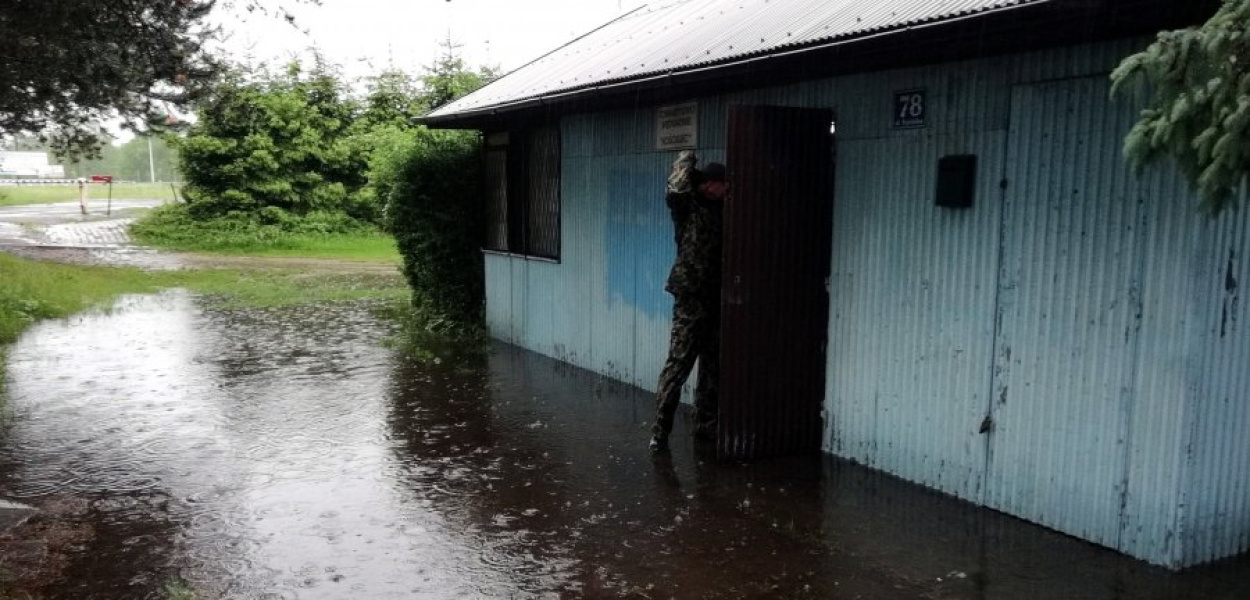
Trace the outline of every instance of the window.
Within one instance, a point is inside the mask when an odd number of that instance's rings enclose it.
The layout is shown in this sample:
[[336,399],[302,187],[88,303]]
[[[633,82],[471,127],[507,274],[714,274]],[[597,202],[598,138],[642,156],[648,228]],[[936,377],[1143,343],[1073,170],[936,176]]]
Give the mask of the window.
[[558,128],[553,126],[516,131],[487,134],[484,164],[487,193],[485,250],[552,259],[560,259],[560,141]]

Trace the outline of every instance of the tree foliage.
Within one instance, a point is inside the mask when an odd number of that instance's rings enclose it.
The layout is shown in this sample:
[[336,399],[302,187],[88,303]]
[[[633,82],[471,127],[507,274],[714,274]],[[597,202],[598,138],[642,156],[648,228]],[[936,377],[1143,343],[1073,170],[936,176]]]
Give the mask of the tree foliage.
[[1162,32],[1147,49],[1124,60],[1111,75],[1114,96],[1131,86],[1150,94],[1147,106],[1125,140],[1125,154],[1137,167],[1164,158],[1171,158],[1200,195],[1202,207],[1213,215],[1232,206],[1238,190],[1244,185],[1250,172],[1250,79],[1250,0],[1224,0],[1218,11],[1203,25],[1182,30]]
[[458,46],[448,39],[441,44],[443,52],[432,64],[426,67],[426,72],[422,79],[424,86],[423,99],[427,110],[434,110],[483,86],[498,74],[495,68],[484,66],[475,71],[468,68],[458,53]]
[[162,131],[172,109],[194,100],[213,83],[223,64],[209,48],[220,32],[207,22],[214,9],[239,9],[258,16],[279,18],[294,25],[296,20],[288,8],[300,4],[320,4],[318,0],[42,0],[6,0],[0,4],[0,135],[36,134],[57,153],[72,160],[96,156],[107,138],[96,124],[119,117],[125,127],[137,132]]
[[166,111],[166,102],[180,103],[191,99],[214,74],[218,65],[203,48],[212,31],[203,24],[214,2],[155,0],[120,0],[104,3],[93,0],[8,0],[0,11],[0,133],[39,132],[60,153],[73,157],[95,154],[103,140],[95,125],[116,113],[134,127],[160,126]]
[[[394,236],[404,261],[403,271],[413,291],[412,303],[424,329],[457,337],[471,336],[481,330],[484,310],[484,289],[482,256],[480,250],[484,226],[480,157],[482,144],[478,132],[433,130],[420,126],[408,132],[391,133],[390,142],[377,144],[370,160],[370,188],[385,202],[388,229]],[[448,41],[442,58],[426,68],[418,100],[423,111],[432,110],[479,88],[494,75],[489,67],[471,71],[456,54],[456,47]]]
[[177,141],[185,183],[184,192],[195,214],[206,219],[233,211],[255,212],[269,206],[301,216],[314,211],[350,211],[352,197],[365,185],[366,157],[354,151],[348,142],[356,117],[356,103],[348,95],[337,77],[322,65],[307,73],[294,63],[284,74],[250,79],[243,73],[234,73],[205,96],[197,110],[198,118],[186,137]]
[[418,78],[393,70],[368,78],[365,94],[356,98],[330,68],[320,63],[307,73],[295,65],[283,74],[234,72],[200,101],[197,121],[178,145],[188,203],[186,219],[235,223],[256,221],[290,230],[298,226],[301,218],[323,221],[329,216],[345,214],[355,220],[382,224],[395,237],[404,261],[403,271],[413,290],[413,304],[424,328],[443,334],[463,334],[480,330],[484,289],[481,259],[480,137],[476,132],[431,130],[417,123],[419,116],[482,85],[491,70],[468,71],[449,43],[446,54]]

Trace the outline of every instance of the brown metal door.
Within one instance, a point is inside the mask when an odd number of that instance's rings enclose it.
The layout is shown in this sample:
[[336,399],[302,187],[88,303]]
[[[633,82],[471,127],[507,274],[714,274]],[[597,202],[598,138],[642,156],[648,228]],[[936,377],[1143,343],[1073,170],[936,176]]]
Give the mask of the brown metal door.
[[831,260],[833,159],[831,126],[834,114],[828,110],[765,106],[731,106],[729,110],[727,160],[731,192],[725,206],[724,273],[722,300],[721,384],[718,447],[721,456],[749,458],[819,452],[828,312],[827,278]]

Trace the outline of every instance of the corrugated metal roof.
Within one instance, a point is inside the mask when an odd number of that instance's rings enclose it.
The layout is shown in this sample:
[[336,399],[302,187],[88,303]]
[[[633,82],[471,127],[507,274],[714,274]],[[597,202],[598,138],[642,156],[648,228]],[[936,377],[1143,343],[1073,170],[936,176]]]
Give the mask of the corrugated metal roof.
[[727,63],[758,56],[1012,7],[1044,3],[1052,0],[847,0],[680,0],[663,4],[643,6],[523,66],[478,91],[437,110],[429,116],[436,118],[497,107],[600,85],[689,70],[718,63]]

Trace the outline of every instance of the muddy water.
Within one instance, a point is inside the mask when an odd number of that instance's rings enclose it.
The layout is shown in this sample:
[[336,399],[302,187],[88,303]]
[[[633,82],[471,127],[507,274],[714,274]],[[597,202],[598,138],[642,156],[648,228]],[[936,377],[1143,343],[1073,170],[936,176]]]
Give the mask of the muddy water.
[[651,400],[647,395],[527,353],[497,347],[488,356],[423,364],[404,359],[381,342],[392,330],[361,304],[233,311],[207,309],[193,295],[174,292],[123,299],[114,310],[36,326],[10,351],[8,389],[10,418],[0,445],[0,496],[38,503],[54,499],[84,501],[93,536],[70,548],[64,578],[44,587],[44,598],[157,599],[169,580],[185,581],[205,599],[560,598],[1246,598],[1246,561],[1179,577],[848,465],[815,458],[744,465],[718,463],[682,440],[668,456],[653,457],[644,447]]

